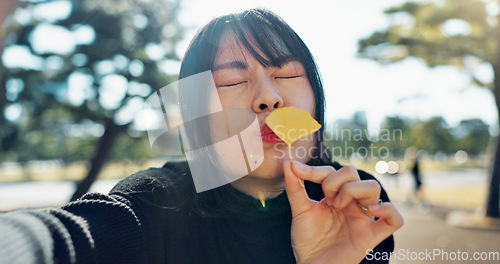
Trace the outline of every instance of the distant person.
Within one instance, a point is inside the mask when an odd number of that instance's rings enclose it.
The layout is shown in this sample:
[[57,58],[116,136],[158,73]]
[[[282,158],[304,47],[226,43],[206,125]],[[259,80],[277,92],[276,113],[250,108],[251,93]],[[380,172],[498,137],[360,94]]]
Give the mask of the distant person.
[[[266,128],[264,121],[271,112],[283,107],[292,106],[306,110],[324,126],[324,95],[319,72],[310,51],[292,28],[272,12],[260,9],[254,9],[215,18],[200,30],[190,45],[181,65],[180,79],[211,70],[222,108],[243,108],[255,114],[260,124],[261,134],[248,134],[251,139],[263,141],[263,164],[242,178],[220,187],[197,193],[194,186],[190,168],[186,162],[170,162],[161,167],[139,172],[121,181],[107,194],[87,194],[80,199],[57,209],[16,211],[0,215],[0,263],[266,263],[388,263],[387,257],[394,249],[393,232],[403,225],[402,217],[374,177],[353,167],[331,162],[331,153],[322,153],[323,136],[319,134],[296,143],[291,151],[293,162],[280,154],[287,153],[287,146]],[[196,83],[200,91],[189,96],[178,96],[182,110],[216,107],[203,88],[209,86]],[[195,128],[186,130],[188,141],[204,148],[212,143],[211,133],[222,127],[209,122],[209,132]],[[213,147],[214,153],[209,157],[213,164],[204,168],[205,172],[222,165],[221,159],[237,152]],[[301,149],[310,154],[315,148],[319,155],[301,156],[297,153]],[[305,185],[297,177],[308,180]]]
[[415,158],[414,164],[412,170],[412,174],[414,181],[414,197],[418,200],[420,200],[420,196],[422,184],[422,182],[420,170],[420,163],[418,155]]

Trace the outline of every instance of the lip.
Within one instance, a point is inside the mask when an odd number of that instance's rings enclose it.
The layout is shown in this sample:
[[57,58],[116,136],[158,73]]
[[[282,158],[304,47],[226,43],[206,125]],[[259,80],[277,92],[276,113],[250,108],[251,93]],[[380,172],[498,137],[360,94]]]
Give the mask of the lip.
[[261,128],[261,137],[263,142],[273,144],[284,143],[284,141],[277,136],[269,127],[267,124],[264,124]]

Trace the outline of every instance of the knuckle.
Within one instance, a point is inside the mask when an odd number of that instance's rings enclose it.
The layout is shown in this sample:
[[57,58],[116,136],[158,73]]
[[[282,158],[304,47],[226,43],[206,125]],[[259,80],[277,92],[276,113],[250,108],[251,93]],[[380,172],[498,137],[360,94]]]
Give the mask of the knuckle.
[[399,216],[399,221],[400,219],[398,228],[402,227],[403,226],[405,221],[404,222],[404,218],[400,215]]
[[377,181],[373,180],[368,180],[364,181],[370,188],[376,190],[380,192],[381,191],[381,187],[379,183]]
[[399,220],[397,225],[396,226],[398,229],[402,227],[404,224],[404,219],[401,217],[399,217]]
[[396,215],[397,213],[398,221],[399,219],[398,224],[398,228],[402,227],[404,225],[404,221],[405,222],[403,217],[393,205]]
[[404,219],[397,209],[393,204],[388,204],[389,206],[390,211],[392,211],[392,213],[394,216],[395,222],[394,220],[394,225],[396,229],[397,229],[401,228],[404,224]]
[[325,168],[324,166],[325,170],[328,174],[328,176],[329,176],[335,173],[337,171],[331,166],[325,166]]
[[323,181],[322,186],[324,192],[332,193],[340,191],[338,189],[339,187],[337,182],[336,182],[334,177],[329,177]]
[[358,171],[354,166],[350,165],[347,165],[343,167],[344,171],[349,177],[354,179],[359,180],[359,176]]
[[347,173],[352,174],[357,173],[357,169],[354,166],[350,165],[346,165],[341,169],[343,170]]
[[401,228],[404,224],[404,220],[402,216],[398,214],[395,221],[394,222],[394,227],[397,229]]
[[329,185],[335,182],[336,178],[335,175],[337,171],[332,167],[330,166],[325,166],[324,168],[326,176],[323,182]]
[[346,183],[341,187],[341,192],[345,193],[349,193],[355,190],[355,186],[350,182]]

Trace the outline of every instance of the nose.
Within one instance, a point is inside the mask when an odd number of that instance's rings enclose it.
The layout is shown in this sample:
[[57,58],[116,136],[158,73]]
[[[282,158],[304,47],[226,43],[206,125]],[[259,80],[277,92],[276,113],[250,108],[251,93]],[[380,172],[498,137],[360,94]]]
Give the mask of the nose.
[[258,88],[255,99],[253,103],[253,110],[257,113],[268,111],[272,111],[277,109],[283,107],[283,100],[277,88],[273,82],[266,77],[264,81],[263,79],[258,86]]

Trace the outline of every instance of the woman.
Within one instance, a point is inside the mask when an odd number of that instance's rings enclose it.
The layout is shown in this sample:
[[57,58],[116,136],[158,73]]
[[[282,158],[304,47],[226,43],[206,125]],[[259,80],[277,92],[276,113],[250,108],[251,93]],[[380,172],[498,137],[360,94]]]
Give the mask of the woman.
[[[0,262],[27,263],[47,262],[70,263],[335,263],[366,263],[365,254],[390,253],[394,247],[391,234],[402,225],[402,218],[373,177],[352,167],[332,164],[322,145],[322,132],[294,143],[292,149],[293,163],[282,153],[287,153],[286,148],[264,125],[264,119],[275,110],[289,105],[308,111],[324,128],[324,97],[318,70],[309,51],[302,41],[286,23],[269,11],[255,9],[214,19],[197,34],[186,53],[180,72],[180,80],[207,71],[212,71],[218,97],[224,111],[234,108],[246,109],[255,114],[261,128],[263,155],[262,163],[247,175],[226,185],[197,193],[187,162],[167,163],[163,168],[141,171],[123,180],[112,189],[108,195],[90,194],[59,209],[50,210],[13,212],[0,217],[0,233],[5,237],[0,242]],[[192,109],[213,107],[210,92],[202,91],[194,98],[180,87],[179,95],[183,117]],[[214,133],[204,133],[198,124],[185,127],[191,147],[207,146],[214,141]],[[215,148],[210,158],[214,168],[228,166],[223,157],[232,155]],[[213,130],[217,127],[212,119],[200,120]],[[266,197],[265,207],[260,204],[259,192]],[[306,180],[305,189],[296,178]],[[306,150],[307,155],[299,155],[299,150]]]

